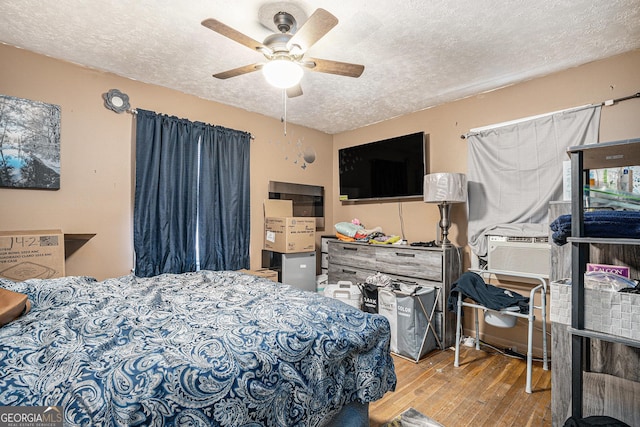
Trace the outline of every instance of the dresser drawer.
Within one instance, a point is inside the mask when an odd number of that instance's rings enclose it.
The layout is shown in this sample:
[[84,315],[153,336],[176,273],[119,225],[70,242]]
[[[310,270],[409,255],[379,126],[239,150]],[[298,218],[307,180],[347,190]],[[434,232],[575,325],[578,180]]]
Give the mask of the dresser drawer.
[[335,241],[339,241],[336,237],[322,236],[321,239],[321,252],[326,253],[328,253],[329,242]]
[[439,282],[443,281],[443,252],[440,250],[418,250],[414,248],[405,248],[392,246],[376,248],[376,269],[391,274],[424,279]]
[[375,248],[367,244],[363,244],[339,242],[330,242],[329,247],[329,263],[351,266],[363,269],[375,270],[376,261]]
[[334,284],[340,281],[349,281],[355,284],[365,283],[367,278],[375,274],[375,272],[371,270],[364,270],[357,268],[330,263],[328,270],[328,279],[330,284]]
[[321,268],[325,268],[324,269],[328,268],[329,263],[328,258],[328,253],[321,253]]

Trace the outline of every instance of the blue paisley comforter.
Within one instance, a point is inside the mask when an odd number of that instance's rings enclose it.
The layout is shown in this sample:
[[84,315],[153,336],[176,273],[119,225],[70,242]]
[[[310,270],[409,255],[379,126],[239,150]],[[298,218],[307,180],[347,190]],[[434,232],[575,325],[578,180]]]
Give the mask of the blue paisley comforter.
[[350,402],[373,402],[395,387],[396,378],[389,350],[390,331],[388,322],[383,316],[366,314],[341,302],[259,278],[234,272],[204,271],[179,275],[164,274],[153,278],[139,278],[132,275],[99,282],[85,276],[16,282],[0,279],[0,287],[28,294],[33,307],[30,313],[0,329],[0,406],[62,406],[66,424],[110,426],[140,425],[283,426],[320,426]]

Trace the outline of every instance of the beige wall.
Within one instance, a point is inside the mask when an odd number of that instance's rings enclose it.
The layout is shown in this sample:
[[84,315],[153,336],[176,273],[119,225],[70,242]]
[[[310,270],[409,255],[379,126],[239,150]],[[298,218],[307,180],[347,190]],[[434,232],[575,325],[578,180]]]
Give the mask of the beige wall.
[[[87,275],[102,279],[130,273],[133,263],[132,220],[134,139],[133,132],[134,117],[128,113],[118,114],[104,108],[101,95],[115,87],[130,96],[131,106],[162,113],[250,132],[255,138],[251,145],[251,256],[252,268],[260,267],[263,238],[263,219],[262,200],[268,197],[268,181],[272,180],[325,186],[331,192],[332,137],[322,132],[288,124],[286,138],[280,121],[156,86],[81,67],[4,45],[0,45],[0,94],[7,95],[61,105],[61,188],[57,191],[0,188],[0,230],[62,229],[65,233],[96,233],[95,237],[67,259],[66,270],[67,275]],[[298,157],[300,150],[315,151],[316,160],[303,169]],[[329,209],[326,220],[331,225],[333,220]],[[281,98],[274,91],[274,102]]]

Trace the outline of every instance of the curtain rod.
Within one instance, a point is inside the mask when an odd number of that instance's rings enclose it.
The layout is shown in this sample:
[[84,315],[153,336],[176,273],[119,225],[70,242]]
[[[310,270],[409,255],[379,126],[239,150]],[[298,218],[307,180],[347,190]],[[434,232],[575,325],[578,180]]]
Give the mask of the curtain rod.
[[[124,111],[135,116],[138,112],[137,109],[133,108],[129,108],[131,109],[127,109]],[[250,132],[249,135],[251,140],[255,140],[255,138]]]
[[468,135],[474,131],[479,131],[504,126],[509,124],[513,124],[524,121],[554,114],[587,107],[604,106],[611,106],[617,103],[631,99],[640,98],[640,92],[638,92],[633,95],[622,97],[620,98],[607,100],[598,104],[593,104],[585,106],[571,108],[559,111],[548,113],[543,114],[526,118],[513,120],[514,121],[504,122],[499,124],[486,126],[481,128],[472,129],[469,133],[460,135],[460,139],[466,139]]
[[639,92],[632,95],[628,96],[610,100],[608,100],[602,103],[602,105],[609,106],[613,105],[616,103],[636,98],[640,98],[640,92]]

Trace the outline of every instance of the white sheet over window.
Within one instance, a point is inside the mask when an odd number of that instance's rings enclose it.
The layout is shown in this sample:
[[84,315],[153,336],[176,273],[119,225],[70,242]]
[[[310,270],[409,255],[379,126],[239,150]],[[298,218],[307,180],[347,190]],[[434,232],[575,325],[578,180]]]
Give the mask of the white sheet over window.
[[562,162],[567,159],[566,148],[598,142],[601,105],[591,105],[516,122],[473,132],[468,135],[468,170],[469,246],[478,257],[484,258],[487,253],[487,235],[539,237],[548,236],[548,202],[562,199]]

